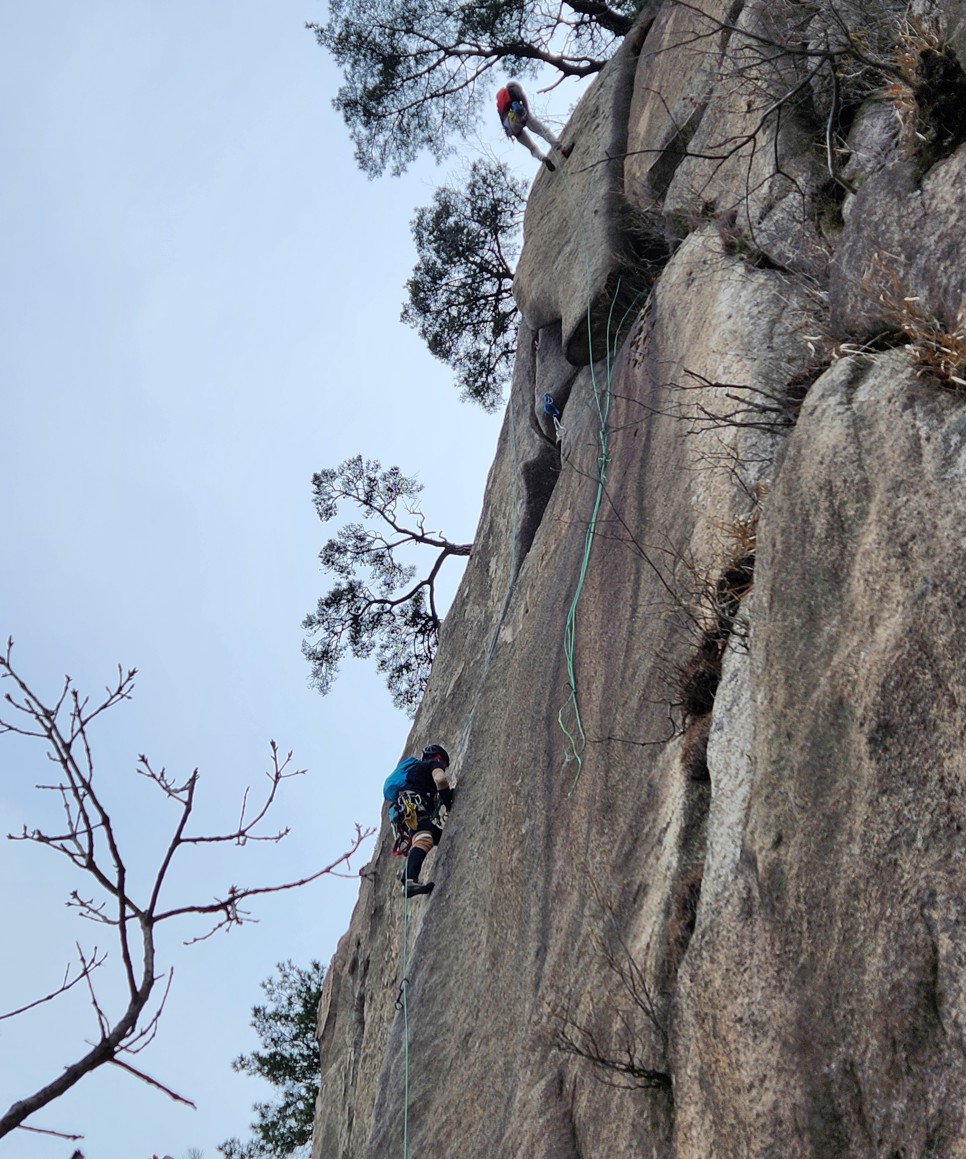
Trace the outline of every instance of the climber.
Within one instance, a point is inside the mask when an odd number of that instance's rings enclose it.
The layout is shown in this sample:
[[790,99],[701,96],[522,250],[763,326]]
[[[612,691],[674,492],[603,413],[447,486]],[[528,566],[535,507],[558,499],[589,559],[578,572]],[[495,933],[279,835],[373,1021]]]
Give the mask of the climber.
[[415,808],[416,821],[414,834],[404,870],[400,877],[408,897],[433,892],[434,882],[419,883],[419,874],[425,858],[442,835],[438,813],[440,805],[451,810],[455,792],[450,786],[446,773],[451,761],[447,753],[439,744],[432,744],[424,748],[420,759],[407,770],[403,787],[399,794],[400,809]]
[[555,171],[556,167],[549,157],[542,154],[536,144],[526,130],[527,126],[550,144],[553,150],[558,152],[565,158],[569,157],[573,148],[573,143],[564,148],[554,133],[531,113],[522,87],[516,81],[510,81],[505,87],[500,89],[496,96],[497,109],[506,135],[517,140],[527,148],[536,159],[543,162],[550,171]]
[[543,394],[543,413],[551,418],[555,434],[556,442],[561,443],[563,436],[563,429],[560,421],[561,417],[561,412],[550,393]]

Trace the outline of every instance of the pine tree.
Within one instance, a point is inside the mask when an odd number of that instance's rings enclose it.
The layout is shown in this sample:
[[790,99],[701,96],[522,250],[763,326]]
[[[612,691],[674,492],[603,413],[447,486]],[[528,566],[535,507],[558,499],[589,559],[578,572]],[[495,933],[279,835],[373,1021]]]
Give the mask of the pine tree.
[[641,0],[563,0],[562,5],[544,0],[381,0],[331,0],[328,23],[307,25],[343,70],[345,81],[333,103],[345,119],[356,146],[356,161],[371,176],[381,175],[388,166],[394,174],[401,173],[423,148],[439,159],[447,153],[451,136],[466,136],[483,96],[483,83],[497,64],[519,77],[533,76],[544,65],[567,77],[586,77],[600,70],[632,23]]
[[226,1159],[292,1159],[307,1155],[311,1141],[316,1099],[319,1088],[319,1052],[316,1037],[317,1010],[323,984],[324,968],[314,959],[307,969],[295,966],[289,961],[277,963],[278,977],[272,976],[260,984],[266,996],[266,1003],[252,1008],[252,1025],[259,1037],[263,1049],[237,1057],[232,1064],[234,1070],[264,1079],[280,1091],[275,1102],[254,1104],[256,1120],[250,1125],[255,1137],[244,1144],[234,1137],[217,1148]]
[[[394,466],[383,470],[379,462],[356,455],[335,468],[327,468],[313,475],[314,504],[323,523],[335,518],[344,502],[355,507],[368,522],[348,522],[323,546],[319,558],[323,568],[337,577],[336,584],[319,600],[315,611],[306,616],[302,625],[311,635],[303,643],[303,652],[312,667],[312,681],[323,695],[329,691],[347,651],[361,660],[375,655],[378,670],[384,675],[396,706],[414,713],[423,693],[435,654],[442,620],[437,603],[436,584],[441,567],[450,556],[469,556],[472,544],[455,544],[425,527],[425,518],[416,501],[423,486]],[[432,553],[432,565],[417,579],[417,566],[406,561],[409,548],[425,556],[424,548]]]
[[419,330],[431,353],[457,371],[457,384],[464,397],[492,411],[502,400],[503,389],[511,376],[517,336],[516,308],[512,293],[514,267],[519,250],[519,236],[525,193],[524,183],[511,175],[507,165],[475,161],[464,180],[437,189],[433,205],[419,209],[411,226],[419,260],[407,285],[408,297],[401,319]]

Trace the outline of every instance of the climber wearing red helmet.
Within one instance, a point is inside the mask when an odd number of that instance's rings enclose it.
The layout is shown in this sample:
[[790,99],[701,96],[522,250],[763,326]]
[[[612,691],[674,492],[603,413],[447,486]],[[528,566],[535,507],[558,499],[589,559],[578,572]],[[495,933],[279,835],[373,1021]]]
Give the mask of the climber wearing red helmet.
[[543,162],[550,171],[554,171],[556,167],[549,157],[542,154],[539,148],[526,130],[528,128],[548,142],[553,150],[559,152],[565,159],[572,152],[573,144],[563,147],[553,132],[531,113],[523,88],[516,81],[510,81],[505,87],[500,89],[496,96],[497,109],[506,135],[518,141],[526,147],[536,159]]

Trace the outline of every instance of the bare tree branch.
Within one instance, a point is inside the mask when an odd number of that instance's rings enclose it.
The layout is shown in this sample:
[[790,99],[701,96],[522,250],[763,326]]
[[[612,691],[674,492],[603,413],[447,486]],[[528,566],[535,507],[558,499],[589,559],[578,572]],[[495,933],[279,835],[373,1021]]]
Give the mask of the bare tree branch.
[[177,1102],[197,1109],[196,1104],[191,1100],[175,1092],[164,1084],[134,1067],[114,1057],[110,1063],[131,1074],[147,1084],[161,1091]]
[[[117,680],[95,704],[80,695],[67,676],[53,704],[47,706],[13,667],[11,638],[0,658],[0,678],[14,686],[4,697],[8,709],[0,721],[0,734],[11,733],[46,742],[48,758],[59,771],[59,781],[36,788],[59,795],[62,820],[58,831],[24,825],[21,834],[7,834],[12,841],[29,841],[57,852],[87,876],[90,894],[72,888],[67,902],[80,916],[115,929],[125,988],[118,1014],[116,994],[106,999],[95,989],[93,974],[108,956],[96,948],[89,953],[76,944],[80,965],[73,977],[69,966],[60,987],[0,1017],[10,1018],[24,1014],[84,983],[98,1029],[90,1048],[67,1066],[59,1066],[52,1081],[11,1105],[0,1118],[0,1138],[25,1126],[25,1121],[101,1065],[113,1064],[185,1104],[191,1101],[121,1057],[140,1053],[153,1041],[173,979],[173,970],[157,971],[155,931],[162,921],[192,915],[219,918],[207,935],[250,919],[238,904],[252,897],[293,889],[349,867],[350,858],[374,831],[357,826],[350,847],[326,866],[279,885],[231,887],[209,902],[186,901],[165,907],[161,904],[172,864],[182,847],[224,843],[244,845],[249,841],[280,841],[289,829],[266,834],[259,831],[284,781],[305,773],[291,767],[292,753],[283,758],[273,740],[265,793],[253,806],[246,788],[237,824],[225,833],[194,833],[190,827],[200,777],[196,769],[181,785],[141,756],[134,772],[159,790],[165,803],[176,811],[174,824],[143,902],[132,894],[119,835],[106,798],[95,781],[95,758],[89,731],[92,722],[132,695],[136,670],[118,670]],[[157,984],[167,976],[160,998],[156,995]]]
[[[42,1128],[21,1124],[20,1130],[46,1135],[63,1139],[69,1141],[79,1141],[85,1137],[80,1134],[75,1134],[54,1130],[56,1129]],[[79,1152],[73,1154],[77,1156]]]
[[44,996],[29,1003],[19,1008],[0,1015],[0,1021],[15,1017],[50,1001],[71,989],[80,982],[85,980],[92,971],[104,963],[107,957],[106,953],[99,955],[96,946],[89,961],[77,943],[77,950],[81,960],[81,969],[75,977],[70,978],[70,964],[66,967],[63,981],[59,987]]

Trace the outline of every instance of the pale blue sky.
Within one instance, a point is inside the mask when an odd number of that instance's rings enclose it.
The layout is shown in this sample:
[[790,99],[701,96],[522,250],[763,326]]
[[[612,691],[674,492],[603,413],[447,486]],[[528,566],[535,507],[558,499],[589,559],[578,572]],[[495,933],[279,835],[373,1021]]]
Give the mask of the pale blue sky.
[[[325,587],[315,557],[327,533],[310,506],[310,474],[357,451],[420,476],[429,524],[462,541],[472,537],[501,419],[460,403],[449,373],[397,319],[414,257],[408,222],[448,172],[423,163],[403,179],[369,182],[355,170],[348,134],[330,104],[339,76],[303,24],[325,17],[318,0],[55,0],[45,5],[6,3],[0,15],[0,139],[6,178],[0,186],[0,495],[3,552],[0,570],[0,637],[15,636],[18,663],[39,689],[53,692],[65,672],[96,694],[121,664],[141,669],[136,699],[104,720],[94,739],[132,871],[147,874],[172,821],[131,772],[139,751],[178,774],[202,771],[200,815],[216,828],[231,827],[244,786],[258,782],[273,737],[311,772],[282,799],[276,822],[295,828],[286,844],[187,860],[178,882],[185,898],[206,897],[228,884],[266,883],[304,874],[343,850],[355,822],[378,822],[381,782],[403,749],[409,726],[370,667],[351,662],[326,700],[308,688],[299,621]],[[197,930],[169,928],[158,950],[161,965],[175,965],[175,981],[158,1037],[137,1064],[199,1103],[191,1112],[115,1070],[95,1074],[31,1123],[83,1133],[86,1159],[144,1159],[197,1146],[211,1159],[220,1140],[247,1132],[251,1104],[271,1091],[229,1069],[232,1057],[256,1046],[248,1012],[278,959],[329,961],[355,902],[357,882],[326,880],[303,891],[258,903],[259,924],[187,949],[180,942]],[[0,840],[5,949],[0,959],[0,1011],[15,1007],[57,984],[77,940],[111,949],[110,938],[66,911],[62,901],[77,883],[48,851]],[[79,991],[25,1019],[0,1023],[0,1099],[4,1107],[50,1080],[95,1031],[91,1007]],[[0,832],[55,819],[32,785],[49,775],[41,752],[0,737]],[[0,1152],[25,1159],[62,1159],[74,1145],[21,1132],[0,1143]],[[467,153],[488,149],[532,174],[530,157],[504,142],[494,115]],[[560,90],[540,113],[566,114]]]
[[[401,181],[369,182],[355,170],[347,134],[330,105],[339,77],[303,24],[325,14],[314,0],[6,3],[0,16],[0,143],[3,155],[0,326],[3,565],[0,569],[0,635],[14,634],[20,665],[49,692],[65,672],[96,693],[120,663],[141,669],[136,700],[103,722],[99,762],[133,869],[146,872],[171,820],[129,775],[139,751],[179,772],[202,770],[203,813],[230,828],[244,787],[259,778],[273,737],[311,771],[283,800],[277,818],[296,827],[285,845],[225,855],[210,878],[200,855],[180,878],[186,895],[206,897],[225,884],[281,880],[311,870],[342,849],[355,822],[377,822],[381,781],[402,750],[409,725],[370,668],[353,663],[325,701],[308,688],[299,623],[324,588],[315,557],[326,533],[310,506],[311,472],[359,451],[421,476],[430,521],[461,541],[472,536],[500,420],[459,402],[449,376],[397,320],[413,259],[408,226],[414,206],[427,203],[441,174],[426,164]],[[199,1146],[210,1159],[224,1137],[246,1133],[251,1104],[270,1090],[229,1070],[231,1057],[256,1045],[247,1017],[277,959],[328,960],[348,920],[358,883],[328,881],[258,905],[259,924],[189,949],[179,943],[194,930],[168,930],[159,957],[177,971],[158,1039],[137,1062],[200,1104],[194,1113],[116,1071],[94,1075],[31,1123],[83,1133],[87,1159],[142,1159]],[[0,969],[0,1008],[9,1009],[57,983],[77,939],[106,947],[110,940],[66,911],[62,903],[75,882],[51,853],[4,841],[0,843],[5,939]],[[5,1106],[53,1077],[95,1031],[90,1007],[80,992],[15,1023],[0,1023],[0,1098]],[[33,752],[0,738],[0,828],[5,832],[52,817],[31,786],[48,775],[40,748]],[[73,1145],[20,1132],[0,1143],[0,1152],[29,1159],[67,1156]]]

